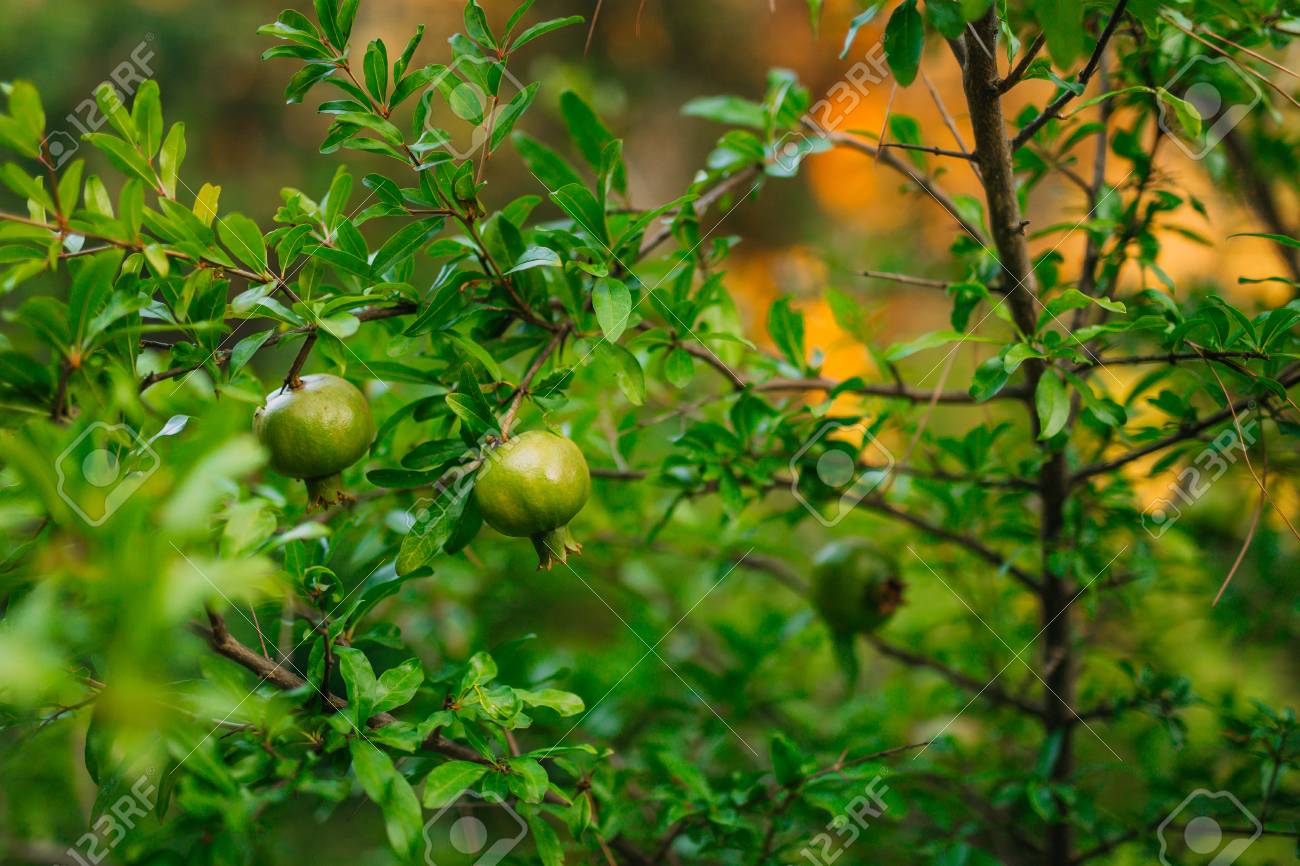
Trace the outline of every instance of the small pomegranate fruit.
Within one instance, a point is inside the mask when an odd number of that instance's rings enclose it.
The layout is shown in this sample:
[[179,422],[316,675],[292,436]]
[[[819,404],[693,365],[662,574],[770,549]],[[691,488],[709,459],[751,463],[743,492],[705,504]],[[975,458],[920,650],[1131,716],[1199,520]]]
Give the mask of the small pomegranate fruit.
[[898,565],[879,552],[861,543],[833,543],[822,550],[816,558],[812,575],[812,602],[833,633],[843,636],[874,631],[890,619],[902,602],[905,586],[898,576]]
[[308,488],[308,510],[352,500],[342,489],[340,473],[360,459],[368,450],[376,432],[368,402],[360,390],[342,378],[326,374],[302,376],[298,387],[284,388],[268,394],[265,405],[255,412],[253,424],[255,434],[270,453],[270,466],[282,475],[304,479]]
[[546,431],[527,431],[502,443],[488,453],[476,479],[474,497],[482,517],[493,528],[505,535],[531,538],[539,558],[538,568],[550,570],[556,560],[566,563],[569,553],[580,554],[581,546],[572,537],[567,525],[586,503],[591,487],[589,470],[582,452],[573,441]]

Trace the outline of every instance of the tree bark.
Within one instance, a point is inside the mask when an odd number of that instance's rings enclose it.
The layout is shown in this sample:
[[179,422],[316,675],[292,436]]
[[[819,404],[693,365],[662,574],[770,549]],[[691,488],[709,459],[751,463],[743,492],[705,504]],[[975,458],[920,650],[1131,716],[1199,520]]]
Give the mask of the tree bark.
[[[1016,191],[1011,145],[1006,137],[996,57],[999,25],[995,6],[967,29],[964,51],[953,51],[963,59],[963,84],[974,133],[976,161],[980,168],[986,197],[990,231],[1003,272],[1002,285],[1018,329],[1027,336],[1034,333],[1039,303],[1033,269]],[[1064,504],[1068,494],[1069,474],[1064,452],[1044,443],[1044,460],[1038,480],[1041,505],[1040,532],[1042,577],[1038,590],[1043,637],[1042,661],[1046,671],[1043,716],[1047,743],[1059,738],[1059,747],[1050,771],[1051,782],[1067,784],[1073,771],[1071,705],[1074,680],[1071,625],[1067,611],[1070,598],[1068,579],[1056,568],[1054,553],[1062,547]],[[1043,861],[1050,866],[1069,864],[1072,856],[1071,826],[1067,817],[1048,823]],[[1028,384],[1026,402],[1035,439],[1040,431],[1033,397],[1039,381],[1048,370],[1042,361],[1033,359],[1023,364]],[[1063,813],[1066,805],[1058,800],[1057,806]]]

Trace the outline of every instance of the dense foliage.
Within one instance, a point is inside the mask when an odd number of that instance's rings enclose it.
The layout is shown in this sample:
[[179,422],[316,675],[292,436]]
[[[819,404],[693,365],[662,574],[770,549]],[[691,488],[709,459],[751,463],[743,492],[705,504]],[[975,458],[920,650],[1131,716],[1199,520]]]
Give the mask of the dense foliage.
[[[1161,266],[1162,237],[1231,244],[1155,155],[1178,146],[1223,184],[1244,189],[1282,250],[1299,250],[1273,197],[1293,179],[1294,132],[1274,56],[1300,29],[1281,4],[908,1],[865,7],[842,43],[852,57],[879,15],[891,86],[910,86],[930,63],[961,63],[965,98],[951,151],[901,111],[880,131],[837,129],[834,104],[777,69],[756,96],[696,97],[684,110],[725,128],[688,189],[651,210],[632,205],[621,141],[576,92],[557,99],[571,141],[547,144],[522,131],[539,86],[516,79],[516,55],[579,17],[538,21],[528,1],[498,27],[473,0],[443,62],[421,65],[423,29],[403,47],[350,44],[358,0],[315,0],[313,17],[289,10],[260,31],[277,42],[263,57],[291,61],[286,102],[323,98],[325,159],[357,150],[390,166],[358,178],[341,163],[326,190],[283,189],[273,229],[222,208],[220,187],[185,176],[185,124],[165,122],[157,84],[94,93],[106,124],[72,160],[56,154],[39,93],[23,79],[4,84],[0,178],[19,204],[0,212],[0,290],[10,299],[0,343],[0,518],[11,541],[0,569],[0,851],[17,862],[234,863],[340,859],[452,863],[471,828],[442,817],[479,814],[509,862],[861,862],[1010,863],[1149,862],[1184,818],[1179,803],[1198,790],[1232,793],[1245,813],[1216,813],[1223,835],[1252,840],[1242,862],[1279,862],[1295,853],[1300,745],[1295,718],[1295,461],[1300,303],[1257,304],[1216,285],[1177,286]],[[954,231],[949,261],[882,278],[947,298],[952,327],[884,347],[867,301],[834,287],[825,292],[840,328],[862,346],[878,376],[831,379],[791,297],[772,303],[760,346],[744,334],[728,284],[723,218],[831,149],[856,150],[925,198]],[[528,429],[571,438],[591,467],[590,503],[562,528],[587,491],[545,492],[536,477],[494,496],[494,509],[520,496],[533,522],[509,538],[485,526],[473,486]],[[272,448],[273,472],[253,412],[325,371],[360,386],[375,420],[316,443],[296,428]],[[1264,104],[1232,119],[1176,83],[1189,62],[1215,63],[1205,80],[1224,105]],[[1021,214],[1061,178],[1073,186],[1068,206],[1042,227]],[[490,182],[501,160],[522,160],[537,189],[507,199]],[[1049,97],[1012,114],[1011,94],[1035,79],[1053,84]],[[945,172],[977,173],[982,198],[945,193]],[[1244,285],[1299,286],[1294,272],[1241,274]],[[1149,480],[1184,466],[1177,483],[1151,500]],[[974,344],[980,364],[955,363]]]

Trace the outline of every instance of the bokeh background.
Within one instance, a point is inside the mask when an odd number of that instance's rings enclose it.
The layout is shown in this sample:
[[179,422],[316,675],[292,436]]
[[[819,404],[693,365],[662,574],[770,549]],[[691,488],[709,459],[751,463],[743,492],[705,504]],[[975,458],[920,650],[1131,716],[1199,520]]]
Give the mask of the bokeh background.
[[[282,4],[257,0],[80,0],[0,0],[0,78],[31,78],[41,89],[52,129],[123,61],[150,54],[168,120],[184,120],[190,141],[184,177],[223,186],[222,210],[240,210],[270,228],[281,186],[321,192],[341,160],[357,175],[391,166],[354,152],[321,158],[316,151],[328,123],[308,104],[286,107],[280,97],[294,63],[258,60],[273,42],[254,33],[278,14]],[[837,58],[854,3],[828,0],[818,33],[812,32],[803,0],[605,0],[586,53],[587,28],[569,28],[524,50],[521,73],[543,83],[537,103],[519,127],[546,142],[565,140],[557,99],[568,88],[583,94],[625,144],[632,205],[650,208],[681,193],[723,130],[680,111],[689,99],[727,92],[758,99],[769,67],[793,68],[817,99],[881,38],[879,25],[864,28],[846,60]],[[864,268],[955,279],[947,252],[955,229],[935,203],[904,188],[897,175],[854,152],[815,155],[797,179],[770,182],[759,200],[738,206],[718,233],[740,235],[726,280],[751,338],[765,344],[766,310],[775,298],[790,294],[807,317],[808,343],[824,351],[827,376],[879,376],[867,352],[836,325],[822,293],[831,286],[860,299],[880,347],[947,325],[950,303],[942,293],[862,278]],[[1287,579],[1295,560],[1269,519],[1231,595],[1216,611],[1173,590],[1213,590],[1230,564],[1249,519],[1250,483],[1236,472],[1186,515],[1194,538],[1171,534],[1162,550],[1174,564],[1152,590],[1151,612],[1172,624],[1137,635],[1094,623],[1093,636],[1151,656],[1195,653],[1200,686],[1211,693],[1240,687],[1277,703],[1295,702],[1300,642],[1293,626],[1300,609]],[[948,717],[936,708],[932,723],[890,717],[889,704],[917,701],[912,675],[878,676],[876,701],[838,714],[825,712],[840,688],[832,659],[806,605],[765,576],[745,572],[743,590],[710,598],[693,614],[709,624],[707,641],[684,629],[664,649],[708,695],[731,694],[721,714],[829,734],[845,725],[874,726],[900,743],[934,732]],[[526,551],[485,576],[471,559],[449,564],[431,598],[407,599],[392,615],[408,637],[426,634],[448,658],[534,630],[551,650],[545,664],[575,668],[568,686],[594,702],[643,651],[594,596],[528,574]],[[1233,232],[1266,230],[1234,188],[1227,163],[1189,161],[1174,147],[1159,155],[1164,176],[1206,203],[1208,218],[1186,229],[1212,240],[1208,246],[1174,230],[1164,235],[1162,266],[1182,288],[1213,287],[1241,303],[1283,304],[1291,289],[1281,284],[1238,285],[1237,277],[1286,273],[1276,246],[1254,239],[1224,240]],[[639,495],[611,485],[600,489],[610,512],[592,529],[598,555],[579,566],[651,642],[719,577],[713,564],[663,577],[681,558],[660,559],[637,539],[644,526],[617,516],[621,500],[632,517],[645,506]],[[460,26],[461,4],[452,0],[371,0],[362,4],[353,45],[381,36],[396,51],[420,22],[429,28],[416,64],[446,60],[446,37]],[[12,752],[0,768],[0,828],[29,835],[63,830],[61,817],[41,829],[36,811],[15,806],[21,783],[52,797],[92,798],[88,780],[64,773],[74,762],[16,761]],[[651,659],[574,736],[612,737],[616,746],[634,738],[649,695],[673,688],[684,716],[705,714]],[[843,128],[879,131],[888,110],[917,118],[925,142],[955,146],[924,83],[894,93],[888,84],[870,89]],[[281,822],[279,852],[313,850],[315,862],[385,862],[382,847],[313,849],[311,823]],[[1031,228],[1082,214],[1076,189],[1055,181],[1037,191],[1027,210]],[[489,198],[498,203],[539,190],[505,147],[494,158]],[[681,553],[709,559],[717,509],[686,507],[678,517],[696,529],[673,538]],[[900,628],[917,634],[960,613],[955,603],[925,590],[900,619]],[[956,63],[939,56],[923,67],[969,141]],[[965,162],[927,162],[955,194],[975,194],[978,188]],[[730,688],[759,675],[797,685],[795,699],[772,707],[761,689]],[[537,0],[533,18],[593,13],[594,0]],[[727,673],[730,655],[762,633],[772,642],[749,670]],[[357,822],[357,839],[379,840],[374,815],[361,808],[338,817],[340,831]],[[814,667],[792,669],[778,657],[786,642],[822,655]],[[830,535],[812,527],[800,538],[796,567]],[[963,348],[953,383],[980,362],[980,347]],[[1292,515],[1300,510],[1294,486],[1282,483],[1273,494]],[[1080,259],[1084,238],[1079,232],[1057,250],[1067,263]],[[76,754],[75,733],[47,736],[49,748]],[[483,0],[493,24],[504,22],[514,4]],[[969,652],[996,658],[1002,653],[985,633]],[[1031,81],[1018,98],[1041,101],[1051,85]],[[932,423],[959,435],[957,417],[940,409]],[[1282,184],[1276,191],[1288,213],[1295,210],[1294,189]],[[1158,282],[1134,267],[1122,277],[1131,284]],[[1212,743],[1207,714],[1190,736]],[[36,280],[2,307],[49,287]],[[1169,484],[1165,475],[1143,483],[1153,497]],[[267,352],[266,370],[282,370],[286,359]],[[977,736],[970,716],[951,733]],[[1045,252],[1058,236],[1035,242]]]

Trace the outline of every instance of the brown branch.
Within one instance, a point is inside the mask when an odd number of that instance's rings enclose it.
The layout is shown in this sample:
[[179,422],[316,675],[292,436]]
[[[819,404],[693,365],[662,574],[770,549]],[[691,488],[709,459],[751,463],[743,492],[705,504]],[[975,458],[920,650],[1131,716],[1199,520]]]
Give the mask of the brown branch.
[[[1090,465],[1075,471],[1070,480],[1072,485],[1097,475],[1109,473],[1122,466],[1197,436],[1204,431],[1233,417],[1235,413],[1245,411],[1255,402],[1254,398],[1245,398],[1194,423],[1183,427],[1175,433],[1115,458]],[[1294,366],[1278,380],[1286,389],[1300,381],[1300,366]]]
[[[841,392],[902,399],[917,403],[927,403],[934,397],[933,393],[918,389],[910,389],[902,385],[874,384],[870,383],[854,384],[845,387],[843,382],[823,377],[798,379],[776,378],[750,385],[755,391],[774,392],[820,390],[829,391],[839,388]],[[947,391],[939,395],[938,402],[949,404],[976,404],[980,402],[965,391]],[[1024,399],[1029,392],[1021,386],[1004,389],[991,399]]]
[[969,160],[975,159],[972,155],[963,151],[946,149],[931,145],[914,144],[890,141],[878,145],[878,150],[891,149],[891,148],[918,151],[940,156]]
[[1033,61],[1041,50],[1045,43],[1045,35],[1040,32],[1035,37],[1017,64],[1004,78],[999,81],[997,86],[999,93],[1004,93],[1016,86],[1022,79]]
[[837,132],[827,132],[818,127],[810,121],[805,121],[805,125],[816,134],[822,135],[834,144],[856,150],[905,175],[939,203],[958,223],[967,232],[981,244],[987,246],[989,242],[981,228],[962,217],[955,202],[949,194],[940,187],[934,179],[914,171],[910,164],[888,149],[882,150],[864,140],[848,134]]
[[[1260,73],[1247,64],[1241,64],[1239,68],[1275,91],[1294,106],[1300,109],[1300,102],[1268,77]],[[1170,16],[1162,13],[1162,18],[1177,29],[1224,57],[1231,59],[1232,55],[1222,47],[1205,39],[1192,30],[1183,26]]]
[[[954,119],[948,109],[939,92],[923,69],[920,69],[920,76],[942,119],[952,136],[958,148],[964,154],[970,157],[970,153],[958,129]],[[979,178],[979,170],[972,158],[971,167],[975,174]]]
[[[282,663],[265,658],[233,637],[219,613],[208,611],[209,626],[192,622],[190,630],[207,640],[215,652],[247,669],[264,681],[282,690],[291,691],[302,687],[306,682]],[[422,749],[460,760],[483,764],[491,764],[473,748],[448,740],[435,732],[420,745]],[[385,711],[368,718],[367,726],[377,729],[399,722],[396,717]],[[337,711],[346,709],[349,702],[323,688],[325,704]],[[549,790],[546,796],[548,802],[567,806],[568,800]]]
[[[359,321],[364,322],[403,316],[416,312],[418,308],[413,302],[401,302],[391,307],[373,307],[362,310],[354,314]],[[141,380],[139,391],[143,392],[156,383],[181,376],[203,367],[204,363],[173,368],[148,375]],[[292,336],[305,333],[313,333],[319,325],[310,324],[274,333],[258,348],[259,352],[271,347]],[[213,353],[211,360],[215,360],[219,368],[229,362],[232,353],[228,350],[220,349]],[[150,343],[147,348],[160,349],[170,349],[169,345]]]
[[918,667],[936,672],[954,684],[964,689],[987,697],[994,703],[1013,708],[1025,714],[1035,717],[1040,717],[1044,714],[1042,709],[1009,693],[995,685],[970,676],[937,660],[891,644],[876,635],[868,635],[867,640],[880,653],[912,667]]
[[1028,573],[1016,566],[1012,565],[1006,557],[985,545],[977,539],[943,527],[898,508],[878,499],[867,497],[858,504],[908,524],[927,533],[961,546],[985,561],[1005,571],[1010,576],[1027,587],[1036,591],[1041,587],[1038,580]]
[[947,281],[921,277],[898,273],[866,270],[859,272],[862,276],[910,285],[922,286],[931,288],[946,289],[951,283]]
[[299,351],[286,374],[282,388],[297,390],[301,388],[303,384],[300,374],[318,337],[315,329],[314,329],[308,332]]
[[503,439],[508,439],[510,430],[533,381],[546,361],[559,347],[568,331],[567,325],[555,331],[551,339],[535,357],[511,395],[509,407],[501,420],[500,431]]
[[[746,168],[721,181],[715,186],[685,206],[693,209],[696,218],[702,215],[714,204],[736,188],[760,176],[760,167],[755,165]],[[671,224],[682,211],[676,209],[661,216],[662,225],[656,233],[644,236],[637,257],[643,257],[670,237],[672,233]]]
[[[1077,80],[1080,92],[1085,88],[1100,64],[1100,58],[1117,27],[1127,7],[1128,0],[1119,0],[1111,14],[1099,37],[1093,52]],[[1040,129],[1051,120],[1059,116],[1064,107],[1077,96],[1074,90],[1066,89],[1020,131],[1012,140],[1010,145],[1012,151],[1019,149]]]

